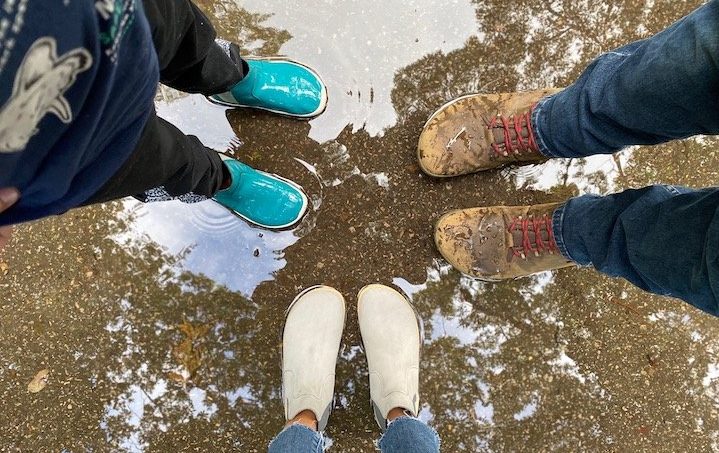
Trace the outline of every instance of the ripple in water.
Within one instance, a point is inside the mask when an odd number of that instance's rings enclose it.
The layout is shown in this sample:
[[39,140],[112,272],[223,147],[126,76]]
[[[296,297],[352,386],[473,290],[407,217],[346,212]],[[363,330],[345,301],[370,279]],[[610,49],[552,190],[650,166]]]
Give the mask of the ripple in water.
[[527,166],[506,167],[500,170],[500,174],[506,181],[515,182],[534,181],[539,180],[542,175],[544,169],[544,165],[525,165]]
[[206,276],[221,285],[250,297],[260,283],[274,279],[274,274],[285,266],[284,250],[313,230],[322,204],[322,186],[319,176],[313,166],[303,161],[297,160],[312,176],[302,177],[305,184],[310,202],[308,212],[298,226],[291,230],[279,231],[269,231],[250,224],[230,212],[219,204],[209,200],[193,204],[185,204],[178,201],[144,204],[128,199],[120,218],[126,221],[127,229],[113,238],[120,243],[141,247],[148,242],[156,243],[171,256],[182,257],[179,261],[172,265],[176,274],[187,271]]
[[[328,86],[330,98],[327,112],[312,122],[311,138],[321,143],[335,138],[350,123],[355,131],[363,129],[371,136],[380,136],[398,120],[392,99],[395,77],[399,71],[427,55],[437,51],[449,52],[463,47],[469,37],[477,34],[474,6],[470,0],[446,0],[442,8],[428,10],[415,2],[388,2],[380,0],[350,0],[339,2],[330,2],[323,0],[288,0],[284,2],[270,2],[255,0],[242,1],[242,7],[253,13],[270,14],[262,25],[289,32],[292,38],[282,45],[281,52],[310,65],[320,73]],[[392,18],[389,22],[378,18]]]
[[231,213],[225,208],[215,202],[207,201],[198,204],[188,211],[189,220],[198,230],[216,235],[225,235],[236,231],[240,228],[243,221]]

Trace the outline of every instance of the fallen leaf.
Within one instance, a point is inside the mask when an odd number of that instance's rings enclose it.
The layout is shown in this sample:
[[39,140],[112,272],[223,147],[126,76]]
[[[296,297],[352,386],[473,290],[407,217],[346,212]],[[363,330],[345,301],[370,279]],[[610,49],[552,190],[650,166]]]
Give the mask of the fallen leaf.
[[177,327],[184,334],[186,338],[172,348],[173,355],[187,371],[189,375],[187,379],[183,377],[183,383],[189,379],[193,379],[197,371],[203,365],[204,351],[202,344],[202,339],[210,331],[210,326],[206,324],[202,324],[194,325],[188,322],[184,322]]
[[206,335],[210,331],[210,326],[206,324],[202,324],[194,325],[188,322],[184,322],[178,326],[178,329],[184,333],[189,339],[193,341],[198,339]]
[[31,393],[37,393],[44,389],[47,383],[49,375],[49,369],[40,370],[30,382],[27,387],[28,391]]
[[184,340],[173,348],[174,357],[183,365],[190,375],[190,377],[194,376],[195,372],[202,366],[202,348],[199,346],[194,346],[191,340],[189,338]]
[[3,275],[7,275],[9,271],[9,267],[7,263],[3,262],[0,262],[0,273]]
[[183,384],[187,383],[185,378],[182,374],[174,372],[173,373],[172,371],[167,373],[167,377],[172,381]]

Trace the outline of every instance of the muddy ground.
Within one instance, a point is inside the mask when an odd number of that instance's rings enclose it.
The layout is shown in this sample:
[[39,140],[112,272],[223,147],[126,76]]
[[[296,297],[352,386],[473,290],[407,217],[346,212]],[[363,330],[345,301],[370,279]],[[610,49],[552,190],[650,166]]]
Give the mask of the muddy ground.
[[[446,210],[465,207],[559,201],[580,193],[607,193],[660,182],[700,187],[714,184],[719,175],[719,140],[702,137],[655,147],[632,148],[617,155],[568,160],[441,181],[422,176],[416,163],[415,144],[424,121],[438,106],[459,95],[481,91],[508,91],[568,85],[597,54],[659,31],[700,4],[693,0],[538,1],[469,0],[384,2],[372,0],[270,2],[201,1],[222,37],[238,41],[249,54],[286,54],[311,64],[323,74],[331,90],[328,112],[310,123],[210,105],[200,96],[188,96],[163,88],[157,98],[158,113],[217,149],[228,149],[250,165],[295,179],[307,189],[314,206],[300,227],[275,234],[250,227],[213,203],[142,205],[130,199],[70,212],[63,216],[21,226],[10,248],[0,258],[0,447],[3,451],[82,452],[263,451],[284,423],[280,398],[279,337],[286,307],[301,289],[320,283],[334,286],[348,299],[348,319],[337,369],[336,404],[327,430],[333,452],[371,451],[379,434],[369,407],[367,370],[353,309],[358,289],[371,282],[394,284],[409,294],[423,319],[422,418],[438,430],[445,452],[510,451],[719,451],[719,321],[676,300],[652,296],[591,269],[569,269],[505,283],[487,284],[461,277],[440,258],[432,243],[432,223]],[[28,393],[28,383],[44,369],[50,370],[46,386],[36,393]]]

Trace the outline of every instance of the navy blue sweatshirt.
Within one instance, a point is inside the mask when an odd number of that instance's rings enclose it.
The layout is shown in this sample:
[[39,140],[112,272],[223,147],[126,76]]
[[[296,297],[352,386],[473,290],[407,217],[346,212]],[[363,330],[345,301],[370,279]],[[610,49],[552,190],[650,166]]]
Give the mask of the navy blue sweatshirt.
[[0,226],[62,213],[87,201],[114,175],[133,152],[149,116],[153,111],[153,100],[159,77],[159,69],[150,31],[140,0],[1,0],[0,5],[0,187],[17,187],[22,194],[19,203],[0,215]]

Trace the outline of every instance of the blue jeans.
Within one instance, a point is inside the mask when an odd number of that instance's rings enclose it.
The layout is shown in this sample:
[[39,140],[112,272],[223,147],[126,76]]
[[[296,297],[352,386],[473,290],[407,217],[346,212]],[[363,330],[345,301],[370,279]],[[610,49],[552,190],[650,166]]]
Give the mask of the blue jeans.
[[[657,35],[602,55],[589,66],[575,83],[561,92],[541,100],[533,113],[533,125],[542,154],[551,157],[569,158],[612,153],[629,145],[654,144],[701,134],[719,134],[719,0],[713,0]],[[719,187],[700,190],[669,186],[653,186],[603,197],[587,195],[571,199],[555,212],[553,226],[558,245],[566,257],[581,265],[591,265],[604,274],[622,277],[650,292],[681,298],[700,309],[719,316]]]
[[[418,419],[410,417],[399,417],[388,425],[387,430],[378,442],[380,450],[384,453],[438,453],[440,442],[437,432]],[[294,424],[284,429],[269,445],[269,453],[318,453],[324,451],[324,438],[322,433],[314,431],[300,424]]]

